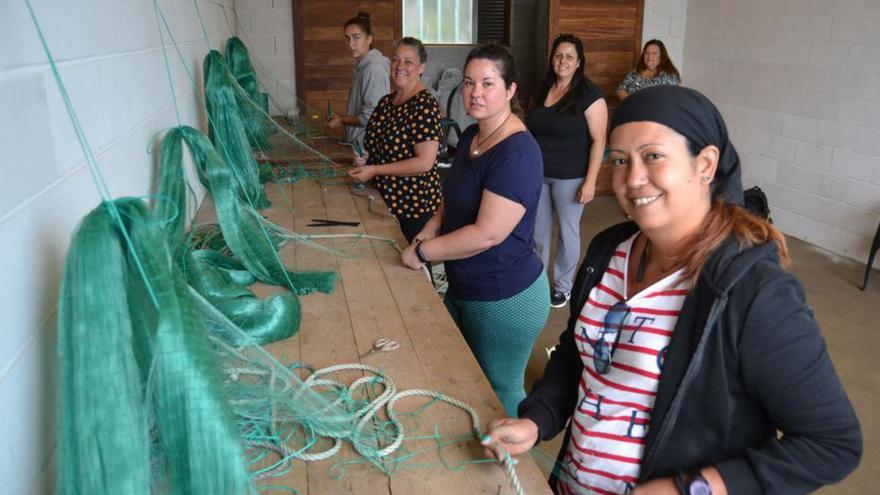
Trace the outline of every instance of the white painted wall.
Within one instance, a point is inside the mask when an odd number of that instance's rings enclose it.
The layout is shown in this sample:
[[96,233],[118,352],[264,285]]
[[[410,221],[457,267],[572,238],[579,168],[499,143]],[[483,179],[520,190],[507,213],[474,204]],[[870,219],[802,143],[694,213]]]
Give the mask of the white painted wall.
[[774,220],[784,232],[841,255],[864,262],[880,217],[880,3],[876,0],[701,0],[688,3],[685,55],[686,82],[710,96],[724,115],[743,162],[746,186],[759,184],[768,195]]
[[[0,23],[0,159],[4,173],[0,186],[0,405],[0,492],[12,494],[53,493],[54,472],[56,396],[56,301],[66,253],[72,231],[80,219],[100,202],[23,1],[3,2]],[[149,141],[160,131],[177,123],[164,65],[152,0],[93,0],[72,4],[58,0],[32,0],[82,125],[113,196],[150,194],[157,160],[146,153]],[[192,2],[159,0],[188,66],[201,81],[201,61],[208,49]],[[175,53],[169,53],[182,121],[197,127],[202,119],[198,98]],[[231,32],[223,14],[223,4],[231,9],[234,0],[198,0],[212,47],[217,47]]]
[[238,17],[236,24],[236,32],[246,45],[250,53],[260,81],[270,96],[270,113],[285,115],[296,110],[296,101],[294,45],[292,9],[292,0],[234,0]]
[[685,38],[685,27],[687,23],[688,0],[644,0],[644,6],[642,44],[652,39],[659,39],[664,43],[671,59],[678,69],[682,72]]

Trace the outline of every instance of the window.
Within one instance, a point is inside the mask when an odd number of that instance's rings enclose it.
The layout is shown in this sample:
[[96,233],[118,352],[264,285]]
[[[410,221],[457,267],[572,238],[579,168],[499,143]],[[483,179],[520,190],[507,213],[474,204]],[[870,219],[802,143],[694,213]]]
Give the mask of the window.
[[403,26],[403,35],[415,37],[428,44],[467,44],[493,42],[509,44],[510,0],[402,0]]

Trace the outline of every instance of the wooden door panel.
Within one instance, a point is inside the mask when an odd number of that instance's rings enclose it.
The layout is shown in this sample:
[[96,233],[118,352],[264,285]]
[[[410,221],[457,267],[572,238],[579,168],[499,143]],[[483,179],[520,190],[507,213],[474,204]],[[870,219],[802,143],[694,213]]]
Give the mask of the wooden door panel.
[[[584,43],[587,62],[586,75],[604,91],[609,108],[612,112],[618,102],[614,94],[614,89],[632,68],[640,53],[643,16],[643,0],[548,0],[548,51],[552,46],[553,39],[561,33],[570,33],[579,37]],[[611,194],[610,171],[603,168],[600,172],[597,184],[597,194]]]
[[294,0],[293,19],[294,24],[297,89],[298,97],[312,108],[326,109],[328,101],[336,112],[343,112],[347,105],[347,97],[356,61],[349,56],[344,40],[343,24],[360,11],[369,11],[374,40],[373,46],[388,55],[392,41],[399,36],[400,0]]

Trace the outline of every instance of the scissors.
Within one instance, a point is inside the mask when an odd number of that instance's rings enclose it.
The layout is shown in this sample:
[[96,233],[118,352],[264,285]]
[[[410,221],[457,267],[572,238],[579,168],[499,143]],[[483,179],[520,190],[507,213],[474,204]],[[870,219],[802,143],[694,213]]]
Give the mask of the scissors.
[[376,340],[374,344],[372,349],[365,353],[360,356],[360,359],[376,352],[389,352],[397,349],[401,346],[398,342],[387,338],[381,338]]
[[312,223],[305,225],[308,227],[325,227],[342,226],[346,226],[357,227],[361,222],[355,222],[341,221],[325,219],[316,219],[312,218]]

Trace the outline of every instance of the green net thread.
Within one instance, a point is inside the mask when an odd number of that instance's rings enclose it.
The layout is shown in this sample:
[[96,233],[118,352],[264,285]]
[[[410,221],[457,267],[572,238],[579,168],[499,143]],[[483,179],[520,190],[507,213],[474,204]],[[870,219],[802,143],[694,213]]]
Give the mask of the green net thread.
[[[133,249],[139,254],[137,267],[116,224],[105,206],[99,206],[82,221],[75,234],[68,256],[59,304],[59,359],[62,367],[59,383],[59,493],[82,494],[146,494],[156,483],[169,485],[172,493],[253,493],[252,485],[243,463],[243,451],[222,391],[216,355],[208,344],[205,328],[189,298],[179,296],[188,290],[169,254],[157,223],[141,200],[121,199],[113,202],[123,219]],[[148,288],[156,295],[158,306],[146,295]],[[151,461],[150,451],[159,452]]]
[[[175,141],[184,141],[190,150],[199,175],[211,194],[224,240],[239,261],[258,279],[269,284],[285,286],[296,293],[305,294],[316,291],[331,292],[336,280],[336,274],[332,272],[312,272],[292,273],[287,271],[278,256],[277,250],[283,239],[274,237],[264,225],[265,220],[236,194],[237,183],[233,178],[234,169],[224,161],[207,138],[196,129],[186,126],[170,129],[163,140],[162,166],[160,172],[164,179],[167,168],[169,181],[174,180],[181,174],[175,171],[182,168],[182,156],[173,152],[178,148],[171,143]],[[165,180],[160,179],[160,190],[164,192]],[[172,185],[171,189],[179,192],[181,188]],[[165,149],[172,150],[170,154],[164,154]],[[178,229],[175,225],[175,236]]]
[[248,50],[242,40],[237,37],[230,37],[226,43],[225,56],[231,73],[238,83],[248,94],[253,102],[259,106],[265,113],[269,112],[269,95],[260,91],[260,85],[254,67],[251,62]]

